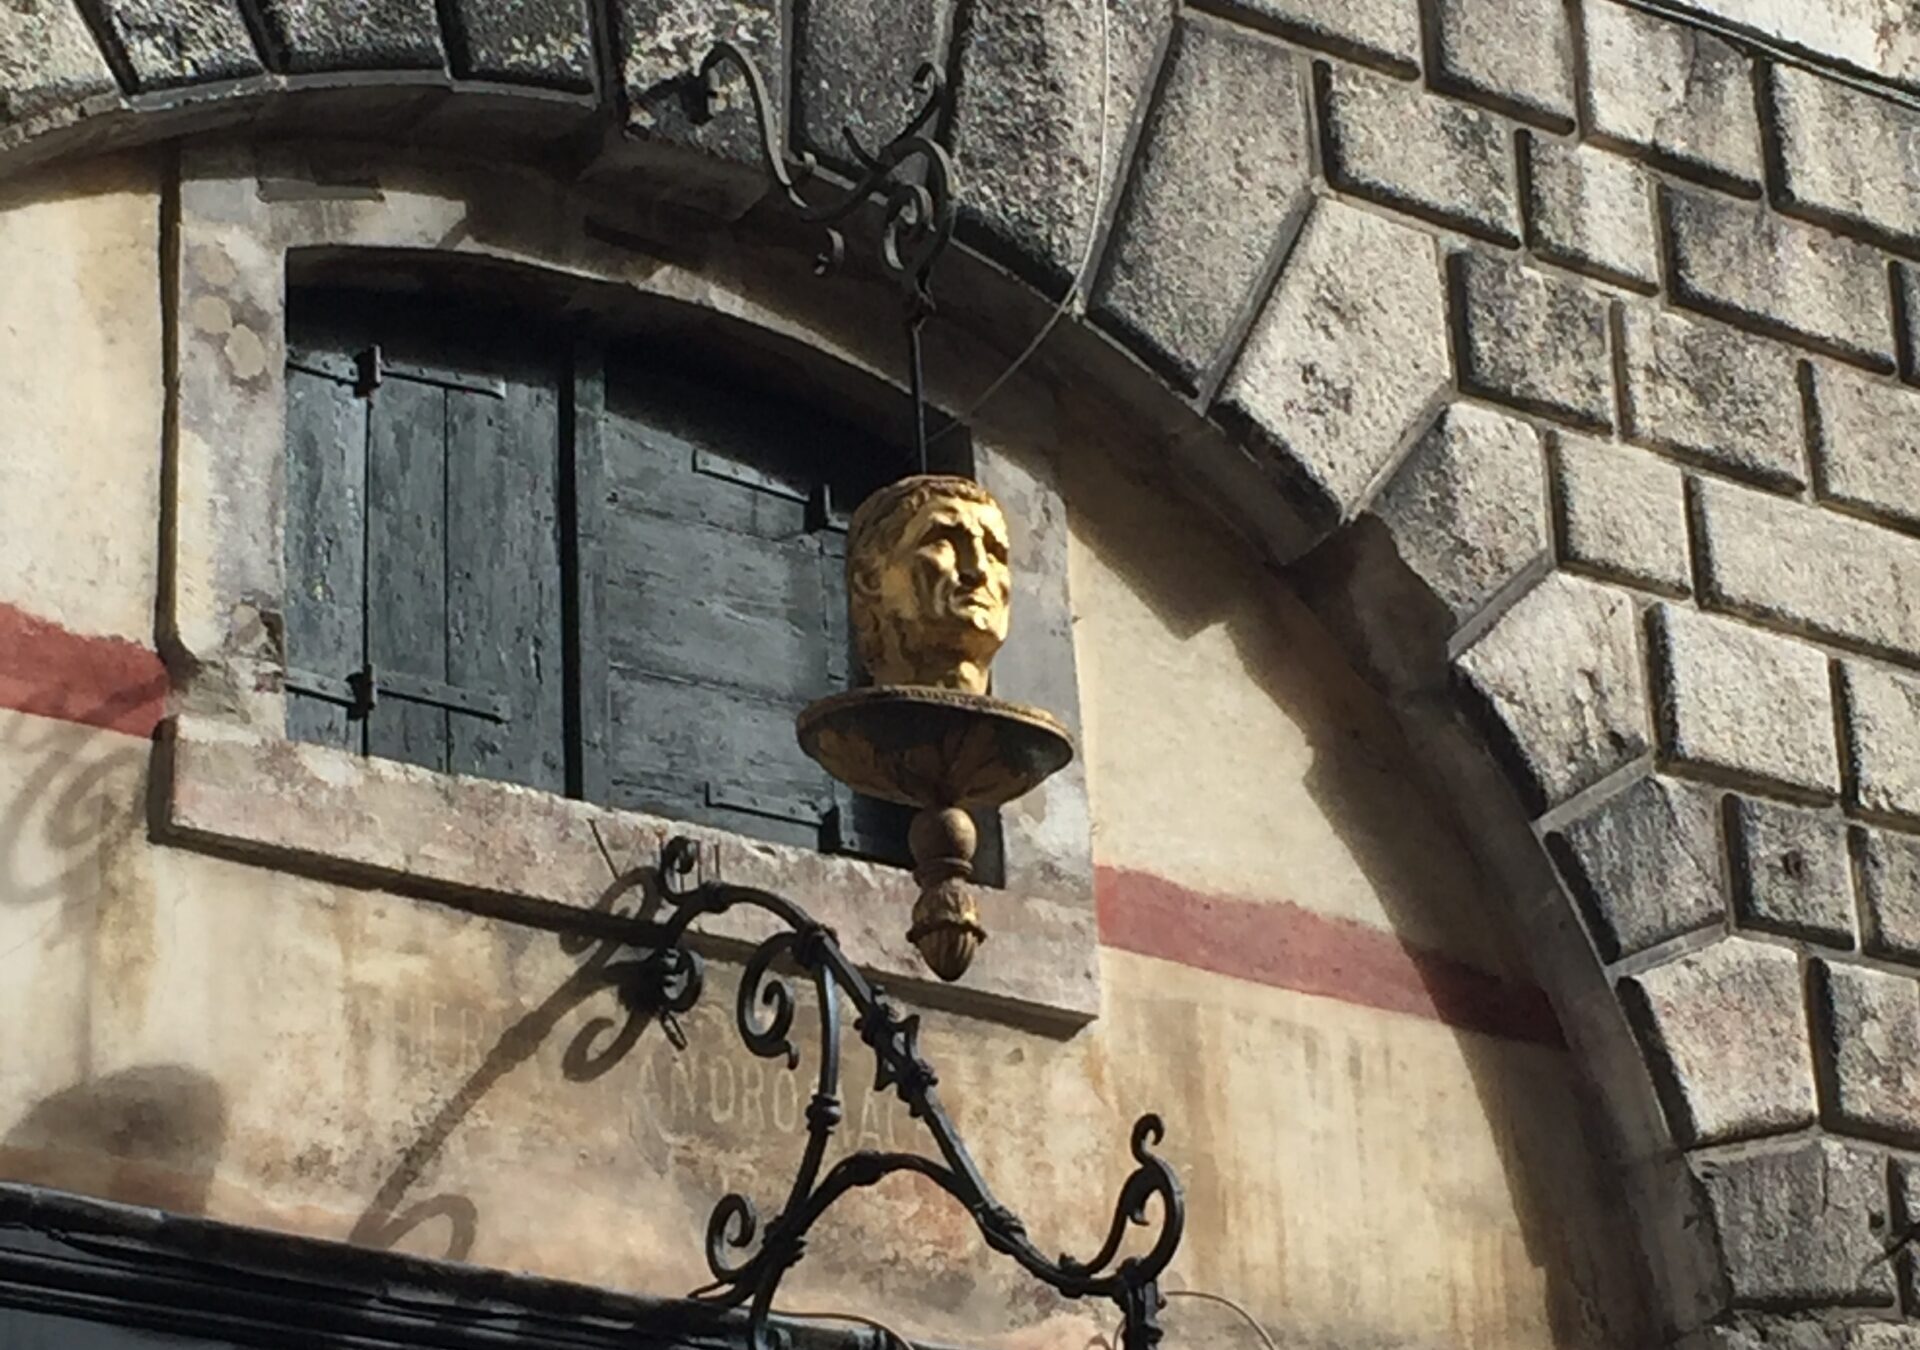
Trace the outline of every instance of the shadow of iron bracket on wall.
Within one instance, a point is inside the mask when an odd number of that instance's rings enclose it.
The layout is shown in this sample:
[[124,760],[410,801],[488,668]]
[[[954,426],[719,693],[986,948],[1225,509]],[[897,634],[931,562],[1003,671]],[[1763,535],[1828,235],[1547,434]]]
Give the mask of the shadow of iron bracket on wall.
[[[817,1078],[805,1115],[808,1142],[784,1204],[763,1229],[751,1199],[733,1192],[718,1201],[707,1226],[706,1259],[714,1280],[692,1296],[724,1307],[748,1307],[752,1350],[777,1350],[770,1319],[781,1280],[803,1256],[809,1232],[841,1196],[902,1172],[926,1178],[966,1208],[989,1247],[1069,1298],[1111,1299],[1122,1315],[1122,1350],[1152,1350],[1161,1339],[1159,1282],[1182,1239],[1186,1207],[1178,1178],[1154,1150],[1165,1134],[1158,1116],[1144,1115],[1132,1127],[1131,1150],[1136,1166],[1122,1187],[1106,1239],[1091,1259],[1049,1258],[1030,1240],[1023,1222],[994,1196],[937,1096],[937,1074],[919,1050],[919,1017],[903,1012],[847,959],[833,932],[795,903],[769,892],[710,880],[690,885],[698,847],[683,835],[666,843],[657,866],[659,909],[648,921],[634,923],[627,940],[640,954],[621,961],[618,984],[630,1010],[658,1018],[678,1046],[677,1017],[696,1006],[704,987],[704,962],[687,941],[688,929],[699,919],[738,909],[760,910],[784,925],[747,955],[740,983],[735,1015],[742,1041],[753,1054],[798,1068],[802,1055],[792,1036],[799,1003],[783,968],[813,982],[819,1017]],[[938,1155],[861,1149],[826,1166],[827,1149],[842,1118],[841,1080],[842,998],[854,1009],[853,1028],[875,1059],[874,1091],[893,1091],[930,1135]],[[1158,1230],[1144,1255],[1121,1255],[1130,1228],[1152,1226],[1151,1202],[1158,1197]]]

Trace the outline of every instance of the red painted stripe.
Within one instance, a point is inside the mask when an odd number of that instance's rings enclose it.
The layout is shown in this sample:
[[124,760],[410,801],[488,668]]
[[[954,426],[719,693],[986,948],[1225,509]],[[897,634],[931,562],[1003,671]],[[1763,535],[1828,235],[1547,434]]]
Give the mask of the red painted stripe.
[[1261,902],[1197,892],[1151,874],[1101,865],[1095,874],[1100,938],[1105,945],[1283,989],[1431,1019],[1452,1027],[1562,1048],[1565,1040],[1544,992],[1529,984],[1507,981],[1442,955],[1408,946],[1392,935],[1357,922],[1317,914],[1291,902]]
[[0,603],[0,707],[143,737],[150,737],[167,710],[168,678],[162,662],[154,650],[126,639],[82,636],[5,603]]

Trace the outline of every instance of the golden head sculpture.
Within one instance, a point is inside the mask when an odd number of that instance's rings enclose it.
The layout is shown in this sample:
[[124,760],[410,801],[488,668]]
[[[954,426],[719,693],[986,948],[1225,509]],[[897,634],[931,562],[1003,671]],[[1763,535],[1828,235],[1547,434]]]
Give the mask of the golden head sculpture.
[[989,667],[1009,632],[1011,583],[1009,528],[1000,506],[986,489],[968,478],[918,474],[878,490],[857,509],[850,526],[847,555],[850,620],[857,653],[875,685],[914,685],[985,694],[989,683]]
[[1022,795],[1072,759],[1072,743],[1061,724],[1044,712],[987,696],[990,664],[1008,636],[1012,574],[1007,520],[991,493],[969,478],[922,474],[885,486],[860,505],[850,524],[847,557],[850,630],[872,685],[822,699],[801,712],[796,728],[801,747],[835,777],[861,793],[919,808],[908,837],[920,888],[908,935],[930,968],[946,981],[960,978],[986,935],[970,882],[978,838],[970,810],[997,807]]

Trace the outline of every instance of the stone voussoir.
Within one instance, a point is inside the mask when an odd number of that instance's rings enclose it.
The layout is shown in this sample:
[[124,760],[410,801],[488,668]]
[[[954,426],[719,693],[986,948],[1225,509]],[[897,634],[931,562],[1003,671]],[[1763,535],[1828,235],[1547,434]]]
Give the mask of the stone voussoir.
[[1762,163],[1760,133],[1753,100],[1750,62],[1729,44],[1700,29],[1659,19],[1610,0],[1581,0],[1586,58],[1585,115],[1593,136],[1603,141],[1634,148],[1673,169],[1737,187],[1758,185]]
[[595,60],[586,0],[523,0],[508,6],[488,0],[455,0],[447,7],[448,29],[446,36],[455,73],[464,77],[549,88],[574,93],[590,93],[595,86]]
[[1400,556],[1447,606],[1456,626],[1463,624],[1548,548],[1543,485],[1543,454],[1538,433],[1524,422],[1474,405],[1456,404],[1444,409],[1371,508],[1390,529]]
[[1854,227],[1912,249],[1920,243],[1920,180],[1911,171],[1920,161],[1920,111],[1797,67],[1778,63],[1768,67],[1763,95],[1774,137],[1770,146],[1779,203],[1785,208],[1843,228]]
[[1601,958],[1609,963],[1675,937],[1723,922],[1717,793],[1700,785],[1649,776],[1641,779],[1547,837],[1550,850],[1582,907]]
[[1125,196],[1090,307],[1094,315],[1185,388],[1193,391],[1227,343],[1290,217],[1304,211],[1310,157],[1302,93],[1291,53],[1264,37],[1201,16],[1188,16],[1176,28],[1157,99],[1149,112]]
[[1676,466],[1640,449],[1561,432],[1555,436],[1552,456],[1554,524],[1560,560],[1567,568],[1669,595],[1685,596],[1690,588],[1690,567],[1683,472]]
[[1405,77],[1419,72],[1421,40],[1419,13],[1415,0],[1215,0],[1221,10],[1277,32],[1294,41],[1382,67]]
[[1831,688],[1826,657],[1812,646],[1725,619],[1662,602],[1650,611],[1649,626],[1656,685],[1655,703],[1662,753],[1698,770],[1768,782],[1811,796],[1832,797],[1839,789]]
[[1688,1147],[1796,1129],[1814,1122],[1816,1108],[1814,1072],[1799,962],[1792,950],[1732,936],[1703,949],[1621,980],[1620,995],[1648,1056],[1675,1139]]
[[1487,735],[1506,762],[1526,803],[1538,814],[1627,765],[1648,751],[1645,681],[1639,647],[1634,599],[1627,593],[1557,573],[1533,588],[1454,661],[1454,669]]
[[1573,144],[1521,131],[1522,192],[1528,245],[1541,258],[1613,283],[1649,293],[1659,285],[1659,248],[1652,215],[1649,175],[1637,161],[1588,143]]
[[1893,369],[1893,332],[1890,288],[1886,261],[1865,243],[1724,196],[1663,186],[1658,195],[1667,239],[1669,280],[1676,303],[1740,322],[1874,369]]
[[101,12],[123,50],[141,93],[258,74],[264,71],[238,7],[226,0],[108,0]]
[[1504,123],[1478,109],[1426,94],[1411,84],[1322,62],[1315,65],[1315,83],[1320,112],[1324,161],[1329,182],[1340,189],[1497,243],[1516,244],[1520,236],[1509,130]]
[[1725,822],[1735,915],[1741,927],[1780,933],[1844,948],[1855,946],[1855,905],[1846,826],[1832,816],[1762,799],[1728,797]]
[[1841,645],[1920,658],[1920,612],[1905,599],[1920,592],[1920,540],[1840,513],[1732,484],[1700,478],[1691,485],[1697,535],[1700,597],[1709,607],[1737,612],[1775,626],[1812,633]]
[[849,128],[869,151],[891,139],[917,108],[920,101],[911,79],[923,62],[944,70],[953,17],[954,0],[927,0],[907,7],[882,0],[792,0],[794,136],[804,148],[846,171],[853,165],[842,131]]
[[1462,251],[1449,258],[1449,285],[1459,382],[1465,391],[1587,429],[1606,430],[1613,422],[1613,394],[1606,302],[1573,282],[1475,252]]
[[1335,201],[1321,201],[1313,210],[1221,393],[1218,415],[1270,460],[1301,515],[1323,533],[1357,513],[1447,379],[1444,295],[1432,238],[1416,229]]
[[1531,120],[1556,131],[1571,131],[1574,126],[1573,83],[1571,73],[1571,38],[1564,0],[1432,0],[1433,54],[1429,74],[1434,86],[1448,93],[1485,102],[1513,116]]
[[435,0],[256,0],[269,41],[281,55],[286,70],[296,74],[352,70],[405,69],[441,69],[446,65]]
[[1888,1306],[1894,1298],[1892,1271],[1881,1246],[1890,1226],[1887,1160],[1876,1152],[1832,1140],[1811,1140],[1788,1148],[1727,1159],[1696,1159],[1691,1163],[1708,1213],[1718,1234],[1730,1293],[1736,1307],[1799,1304]]
[[1812,987],[1819,1061],[1823,1119],[1835,1130],[1905,1143],[1920,1141],[1920,980],[1820,958],[1812,963]]
[[1729,473],[1771,485],[1797,488],[1805,485],[1806,471],[1801,432],[1802,406],[1797,384],[1797,358],[1790,348],[1726,325],[1635,305],[1621,305],[1619,327],[1623,435],[1638,443],[1653,446]]
[[0,26],[0,130],[116,90],[115,77],[76,6],[65,1],[13,8],[9,23]]

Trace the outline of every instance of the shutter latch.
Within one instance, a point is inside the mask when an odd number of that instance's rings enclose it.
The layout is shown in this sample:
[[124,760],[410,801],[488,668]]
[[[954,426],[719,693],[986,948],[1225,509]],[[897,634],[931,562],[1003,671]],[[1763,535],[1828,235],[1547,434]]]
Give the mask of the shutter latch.
[[297,669],[287,670],[285,683],[288,690],[347,707],[351,717],[365,718],[383,697],[449,710],[503,723],[510,720],[510,701],[500,695],[388,670],[377,670],[370,662],[344,680]]

